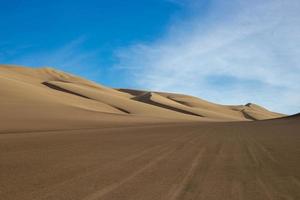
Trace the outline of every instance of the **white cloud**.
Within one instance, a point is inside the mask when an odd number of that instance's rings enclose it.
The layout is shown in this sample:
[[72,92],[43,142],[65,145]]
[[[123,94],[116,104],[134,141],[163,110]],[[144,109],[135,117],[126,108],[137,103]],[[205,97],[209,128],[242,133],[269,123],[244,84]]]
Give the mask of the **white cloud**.
[[255,0],[251,1],[237,0],[228,1],[222,0],[213,0],[206,4],[202,0],[200,5],[195,3],[201,1],[185,1],[194,6],[187,6],[193,14],[185,20],[177,21],[171,25],[165,36],[149,44],[140,43],[118,51],[120,61],[119,66],[127,68],[132,72],[140,87],[156,90],[161,90],[188,93],[221,103],[228,104],[255,102],[277,111],[288,113],[300,112],[300,55],[300,4],[298,0],[269,0],[261,1]]

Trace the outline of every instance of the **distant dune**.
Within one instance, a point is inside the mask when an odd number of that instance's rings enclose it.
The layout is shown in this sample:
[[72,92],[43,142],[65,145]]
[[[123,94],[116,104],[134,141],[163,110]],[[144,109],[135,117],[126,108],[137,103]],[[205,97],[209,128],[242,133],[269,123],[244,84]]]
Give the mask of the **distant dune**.
[[[5,129],[25,129],[53,127],[53,123],[56,128],[62,128],[66,126],[68,121],[78,121],[78,125],[82,124],[103,123],[117,122],[126,123],[130,121],[134,121],[142,123],[151,123],[157,121],[165,122],[176,121],[240,121],[270,119],[285,116],[281,114],[272,112],[254,104],[231,106],[220,105],[187,95],[148,91],[142,91],[126,89],[115,89],[106,87],[73,75],[50,68],[32,68],[16,66],[0,65],[0,104],[2,111],[0,114],[0,119],[5,125],[0,128]],[[30,125],[34,122],[34,126]]]
[[0,65],[0,199],[7,200],[189,200],[193,199],[202,200],[300,200],[300,115],[287,116],[270,111],[258,105],[251,103],[244,105],[220,105],[187,95],[162,92],[109,88],[70,74],[50,68],[31,68],[15,66]]

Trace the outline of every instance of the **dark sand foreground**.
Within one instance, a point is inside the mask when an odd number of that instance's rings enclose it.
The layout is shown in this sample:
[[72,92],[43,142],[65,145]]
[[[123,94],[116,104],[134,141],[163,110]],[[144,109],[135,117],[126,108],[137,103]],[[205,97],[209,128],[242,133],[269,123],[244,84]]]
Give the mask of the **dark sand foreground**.
[[279,199],[295,200],[300,199],[300,117],[253,122],[162,124],[115,128],[101,128],[61,131],[28,132],[4,134],[0,134],[0,169],[1,173],[0,182],[1,199],[10,200],[41,200],[45,199],[62,200],[94,200],[98,199],[117,200],[146,200],[155,199],[159,200],[192,199],[214,200],[225,199],[231,200],[236,199],[254,200]]

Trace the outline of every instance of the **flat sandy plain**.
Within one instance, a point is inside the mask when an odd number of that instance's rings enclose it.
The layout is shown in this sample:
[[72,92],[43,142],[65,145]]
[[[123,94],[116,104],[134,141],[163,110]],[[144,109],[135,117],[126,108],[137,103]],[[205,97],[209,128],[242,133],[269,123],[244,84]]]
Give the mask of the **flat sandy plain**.
[[[296,200],[300,199],[300,115],[286,117],[252,104],[241,106],[223,106],[214,104],[184,96],[176,96],[166,93],[141,93],[141,91],[116,90],[99,88],[105,91],[98,97],[91,91],[87,92],[80,87],[70,85],[64,80],[54,82],[52,69],[50,78],[43,75],[45,70],[38,72],[4,66],[0,74],[1,87],[0,108],[0,199],[7,200],[129,200],[183,200],[187,199],[220,200],[248,199],[253,200]],[[257,121],[254,117],[273,118],[276,116],[282,118]],[[44,81],[52,82],[51,89]],[[104,95],[116,92],[111,96]],[[168,101],[175,98],[174,102]]]

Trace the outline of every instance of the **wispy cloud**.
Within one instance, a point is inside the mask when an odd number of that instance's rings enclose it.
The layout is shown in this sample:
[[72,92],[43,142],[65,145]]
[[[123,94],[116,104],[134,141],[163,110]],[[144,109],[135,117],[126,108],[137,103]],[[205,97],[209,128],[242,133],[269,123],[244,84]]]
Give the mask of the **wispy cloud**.
[[300,55],[300,4],[298,0],[269,0],[261,1],[255,0],[251,1],[237,0],[227,1],[221,0],[203,1],[199,4],[192,1],[184,1],[193,14],[184,21],[177,21],[171,24],[169,30],[164,37],[149,44],[139,43],[118,51],[117,55],[120,61],[119,66],[127,68],[134,74],[134,79],[139,83],[139,87],[160,90],[188,93],[221,103],[228,104],[255,102],[277,111],[288,113],[300,112]]
[[12,56],[12,58],[7,60],[8,56],[5,56],[6,60],[0,58],[1,63],[5,63],[21,65],[29,66],[34,67],[55,67],[61,70],[77,74],[91,79],[95,79],[99,78],[101,68],[97,62],[99,57],[99,52],[96,50],[85,50],[83,47],[86,42],[86,37],[80,37],[69,42],[51,50],[50,49],[46,49],[40,52],[35,51],[33,52],[28,51],[18,48],[14,50],[14,54],[19,54],[15,58]]

